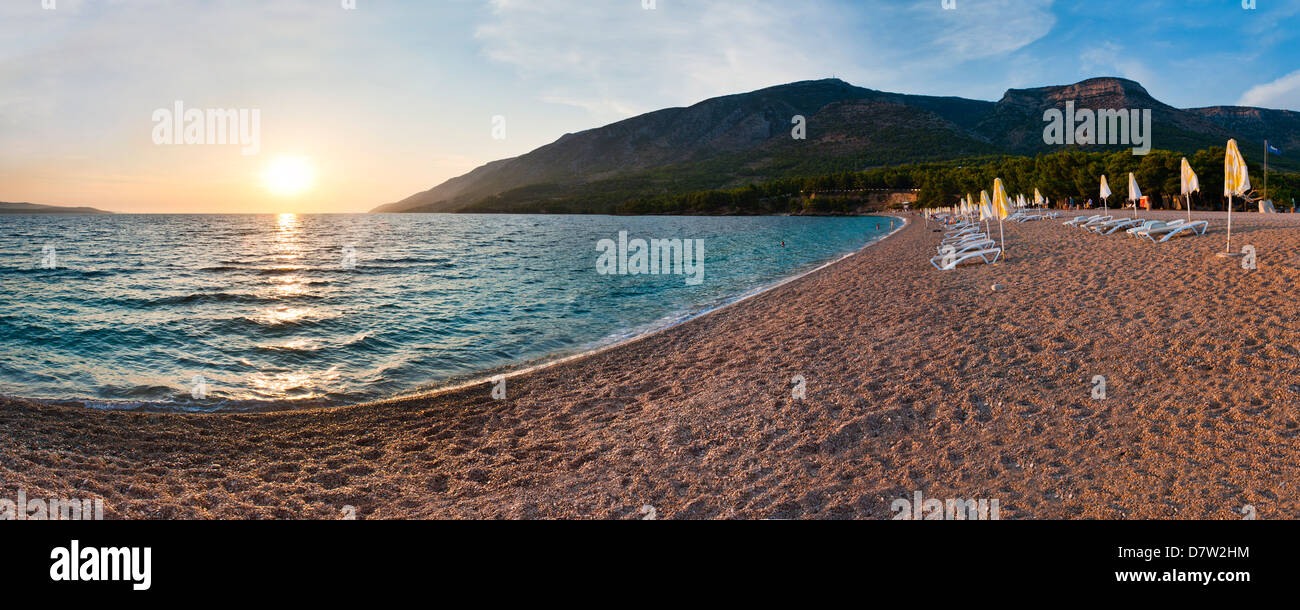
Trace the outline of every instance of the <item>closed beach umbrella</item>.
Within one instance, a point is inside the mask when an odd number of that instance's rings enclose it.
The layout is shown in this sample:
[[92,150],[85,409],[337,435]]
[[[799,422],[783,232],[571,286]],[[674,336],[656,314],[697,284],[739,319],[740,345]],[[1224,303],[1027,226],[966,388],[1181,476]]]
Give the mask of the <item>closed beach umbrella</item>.
[[1107,208],[1107,199],[1112,193],[1107,181],[1105,174],[1101,175],[1100,190],[1100,196],[1103,200],[1104,212]]
[[[986,225],[986,233],[988,232],[989,222],[994,216],[992,208],[985,192],[982,192],[981,200],[978,206],[980,216],[980,220],[984,221]],[[968,193],[968,198],[970,197]]]
[[1225,177],[1224,194],[1228,199],[1227,243],[1224,252],[1231,252],[1230,244],[1232,211],[1232,196],[1245,196],[1251,188],[1246,164],[1235,139],[1229,139],[1225,156]]
[[1128,199],[1133,202],[1134,217],[1136,218],[1137,207],[1142,195],[1136,181],[1134,174],[1131,172],[1129,173],[1128,190],[1129,192]]
[[1034,203],[1041,208],[1044,204],[1044,199],[1041,193],[1038,188],[1034,188]]
[[1199,183],[1198,178],[1187,159],[1184,156],[1181,161],[1181,169],[1180,176],[1181,192],[1186,198],[1186,203],[1188,211],[1188,221],[1191,222],[1190,195],[1192,192],[1199,191]]
[[1005,254],[1005,239],[1002,221],[1010,215],[1010,202],[1002,182],[999,178],[995,178],[994,189],[992,200],[993,209],[999,220],[1000,236],[1002,244],[1002,248]]

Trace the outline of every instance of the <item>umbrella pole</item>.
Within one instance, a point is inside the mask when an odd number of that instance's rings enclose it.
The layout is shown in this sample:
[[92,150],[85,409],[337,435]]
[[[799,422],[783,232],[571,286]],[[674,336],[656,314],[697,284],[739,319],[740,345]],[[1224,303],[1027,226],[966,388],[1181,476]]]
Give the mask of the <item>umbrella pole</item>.
[[1002,218],[999,216],[999,221],[1000,237],[1002,244],[1003,253],[1005,256],[1005,236],[1003,228]]
[[1188,215],[1188,221],[1190,224],[1191,220],[1190,196],[1190,193],[1185,195]]
[[1225,248],[1225,253],[1230,253],[1231,251],[1230,243],[1231,235],[1232,203],[1232,195],[1228,194],[1228,209],[1227,232],[1227,242]]

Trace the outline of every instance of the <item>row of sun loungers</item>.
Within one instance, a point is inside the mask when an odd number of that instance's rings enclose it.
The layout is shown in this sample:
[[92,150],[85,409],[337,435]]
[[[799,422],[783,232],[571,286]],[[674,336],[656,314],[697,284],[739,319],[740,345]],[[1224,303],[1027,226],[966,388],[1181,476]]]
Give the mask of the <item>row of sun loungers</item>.
[[1043,219],[1054,219],[1058,217],[1057,212],[1018,212],[1009,216],[1006,220],[1018,222],[1024,222]]
[[[983,232],[979,222],[944,217],[938,219],[949,223],[937,249],[938,255],[930,259],[930,263],[938,270],[953,270],[964,263],[981,261],[987,264],[993,264],[1001,258],[1002,250],[990,236]],[[1066,226],[1081,228],[1100,234],[1109,235],[1122,230],[1128,235],[1140,239],[1145,238],[1154,243],[1162,243],[1178,235],[1203,235],[1208,229],[1208,221],[1191,221],[1177,220],[1165,221],[1136,218],[1115,218],[1109,215],[1078,216],[1062,223]],[[1008,218],[1019,222],[1057,217],[1057,213],[1039,214],[1018,213]]]
[[1178,235],[1203,235],[1208,228],[1208,221],[1199,221],[1187,222],[1182,220],[1164,221],[1129,218],[1116,219],[1111,216],[1095,215],[1090,217],[1080,216],[1064,222],[1063,225],[1083,228],[1097,233],[1109,235],[1123,229],[1128,235],[1139,238],[1145,238],[1153,242],[1164,242]]

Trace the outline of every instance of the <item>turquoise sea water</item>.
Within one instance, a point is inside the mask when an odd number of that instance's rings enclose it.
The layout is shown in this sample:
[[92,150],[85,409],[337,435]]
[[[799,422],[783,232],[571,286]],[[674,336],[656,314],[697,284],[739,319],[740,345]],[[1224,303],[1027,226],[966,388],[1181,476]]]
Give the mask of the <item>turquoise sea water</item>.
[[[157,408],[208,411],[320,406],[377,399],[480,376],[527,362],[581,352],[680,321],[848,253],[888,233],[890,218],[720,217],[643,217],[431,214],[425,215],[0,215],[0,395],[82,401],[99,408]],[[685,275],[621,275],[597,273],[600,239],[618,240],[620,230],[630,239],[695,239],[704,243],[702,282],[692,286]]]

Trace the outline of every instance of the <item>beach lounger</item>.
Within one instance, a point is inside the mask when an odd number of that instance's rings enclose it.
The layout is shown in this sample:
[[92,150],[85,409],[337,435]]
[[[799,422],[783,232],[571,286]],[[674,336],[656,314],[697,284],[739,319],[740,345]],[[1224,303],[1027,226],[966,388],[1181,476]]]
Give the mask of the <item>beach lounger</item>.
[[945,244],[941,244],[935,249],[941,253],[942,253],[945,248],[951,247],[959,250],[968,247],[973,244],[986,242],[992,239],[986,236],[982,236],[974,239]]
[[945,238],[940,241],[941,245],[959,242],[968,240],[988,237],[986,233],[982,232],[972,232],[952,237]]
[[1208,228],[1208,221],[1196,221],[1189,223],[1184,222],[1168,224],[1164,226],[1152,228],[1138,233],[1138,236],[1147,238],[1156,243],[1155,235],[1165,235],[1158,243],[1162,243],[1177,235],[1188,233],[1199,235],[1203,235]]
[[1085,228],[1089,228],[1094,225],[1101,224],[1111,221],[1114,218],[1111,216],[1097,216],[1083,223],[1075,226],[1077,226]]
[[1175,220],[1167,222],[1156,220],[1150,220],[1139,225],[1128,228],[1126,231],[1130,236],[1139,237],[1138,233],[1153,228],[1181,224],[1184,220]]
[[930,259],[931,264],[937,269],[942,270],[953,270],[964,262],[971,261],[978,258],[986,264],[991,264],[996,262],[999,258],[1002,251],[1000,248],[990,248],[988,249],[967,251],[961,254],[955,254],[948,265],[940,265],[945,257],[942,255]]
[[1073,219],[1063,222],[1064,225],[1073,226],[1078,226],[1083,223],[1100,218],[1100,215],[1097,215],[1088,217],[1082,216],[1078,216]]
[[1044,217],[1041,215],[1025,215],[1015,221],[1019,222],[1025,222],[1033,220],[1038,220]]
[[1145,219],[1133,219],[1117,219],[1089,227],[1093,231],[1102,234],[1108,235],[1113,233],[1118,229],[1131,227],[1135,225],[1139,225],[1145,222]]
[[990,246],[996,245],[997,241],[987,238],[982,238],[973,240],[961,242],[954,244],[945,244],[937,247],[936,249],[941,255],[944,251],[944,249],[950,246],[954,248],[955,251],[959,253],[964,250],[977,249],[984,249]]

